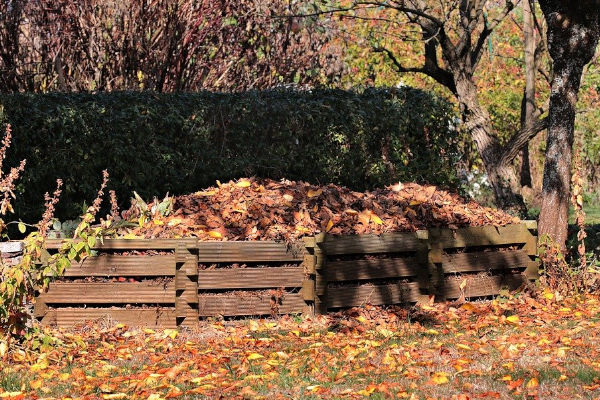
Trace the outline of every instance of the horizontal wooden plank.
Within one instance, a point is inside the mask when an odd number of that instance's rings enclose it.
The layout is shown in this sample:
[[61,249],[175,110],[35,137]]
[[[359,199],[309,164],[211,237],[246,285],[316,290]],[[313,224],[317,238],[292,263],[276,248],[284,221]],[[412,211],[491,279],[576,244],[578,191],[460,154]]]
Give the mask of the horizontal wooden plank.
[[88,321],[95,321],[102,319],[115,323],[122,323],[131,326],[158,327],[165,328],[176,328],[176,324],[175,309],[165,307],[150,309],[99,308],[68,308],[50,309],[41,320],[41,324],[62,327],[70,327]]
[[442,286],[439,290],[443,296],[449,299],[455,299],[461,296],[460,285],[465,278],[466,280],[465,293],[465,297],[476,297],[496,295],[503,289],[514,290],[518,288],[527,281],[527,276],[520,274],[506,274],[508,275],[488,276],[464,276],[464,279],[451,277],[444,279]]
[[527,254],[520,249],[515,251],[501,251],[479,252],[473,252],[453,254],[442,254],[442,268],[444,273],[476,272],[483,271],[487,271],[516,268],[527,268],[533,262]]
[[[262,315],[268,315],[272,313],[273,309],[271,296],[267,295],[251,295],[247,294],[241,295],[210,295],[204,294],[199,296],[199,316],[214,316],[221,315],[225,316]],[[300,293],[286,293],[277,308],[277,314],[301,313],[306,304]]]
[[364,235],[326,236],[325,241],[317,244],[327,255],[356,254],[388,253],[401,252],[409,252],[423,250],[427,245],[425,240],[419,240],[417,233],[388,233],[380,235]]
[[468,227],[455,230],[445,229],[430,229],[430,241],[437,241],[442,248],[454,248],[474,246],[506,245],[515,244],[524,244],[531,240],[532,236],[525,224],[514,224],[501,227],[490,226]]
[[80,263],[71,265],[65,272],[64,277],[87,277],[134,276],[175,276],[175,255],[158,255],[154,256],[140,255],[112,255],[104,254],[96,257],[88,257]]
[[329,308],[360,306],[365,304],[380,305],[388,305],[415,302],[419,300],[420,294],[418,284],[414,283],[402,283],[382,285],[370,285],[352,286],[330,287],[327,290],[327,304]]
[[175,283],[171,282],[167,284],[152,282],[139,282],[131,283],[127,282],[119,283],[108,282],[104,283],[78,283],[54,282],[49,285],[48,292],[39,295],[39,300],[49,304],[159,304],[175,303]]
[[205,242],[198,242],[199,263],[236,262],[240,262],[244,263],[251,262],[303,262],[306,250],[302,242],[288,244],[288,243],[272,241],[207,241]]
[[[197,238],[182,238],[180,239],[104,239],[102,242],[98,241],[97,245],[93,248],[101,250],[173,250],[182,245],[183,246],[188,249],[196,249]],[[47,249],[59,249],[62,245],[64,239],[48,239],[45,244]]]
[[242,268],[226,269],[198,270],[198,289],[230,289],[255,288],[300,287],[305,276],[303,267],[272,267],[267,268]]
[[361,260],[339,261],[333,261],[327,262],[326,269],[326,278],[328,282],[372,279],[417,276],[419,268],[427,268],[427,265],[420,262],[418,258],[414,257],[406,257],[404,258],[382,259]]

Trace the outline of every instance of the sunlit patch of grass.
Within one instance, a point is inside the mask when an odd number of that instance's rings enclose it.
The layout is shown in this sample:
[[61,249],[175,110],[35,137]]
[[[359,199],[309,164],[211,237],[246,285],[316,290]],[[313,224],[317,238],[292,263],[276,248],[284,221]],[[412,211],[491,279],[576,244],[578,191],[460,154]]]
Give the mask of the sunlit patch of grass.
[[574,371],[573,378],[579,381],[584,384],[588,384],[597,383],[600,381],[600,371],[597,370],[590,367],[584,366],[582,365]]
[[25,382],[22,375],[13,371],[6,370],[2,370],[0,373],[0,389],[3,389],[4,391],[11,392],[19,391]]

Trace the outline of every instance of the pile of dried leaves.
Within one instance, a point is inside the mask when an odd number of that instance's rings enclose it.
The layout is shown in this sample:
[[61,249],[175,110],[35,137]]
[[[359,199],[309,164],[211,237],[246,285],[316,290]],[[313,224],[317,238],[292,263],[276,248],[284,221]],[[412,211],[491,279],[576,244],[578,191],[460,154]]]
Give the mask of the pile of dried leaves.
[[[361,193],[333,184],[318,186],[303,182],[243,179],[175,198],[172,212],[167,216],[157,216],[135,228],[123,230],[120,234],[153,238],[194,236],[204,240],[265,240],[269,239],[289,241],[323,232],[334,234],[355,234],[395,232],[408,232],[431,227],[443,226],[455,229],[462,226],[494,225],[499,226],[517,222],[517,219],[501,211],[482,206],[472,201],[466,201],[458,195],[432,186],[424,186],[413,183],[399,184],[369,192]],[[137,220],[141,214],[139,208],[133,206],[123,214],[127,219]]]

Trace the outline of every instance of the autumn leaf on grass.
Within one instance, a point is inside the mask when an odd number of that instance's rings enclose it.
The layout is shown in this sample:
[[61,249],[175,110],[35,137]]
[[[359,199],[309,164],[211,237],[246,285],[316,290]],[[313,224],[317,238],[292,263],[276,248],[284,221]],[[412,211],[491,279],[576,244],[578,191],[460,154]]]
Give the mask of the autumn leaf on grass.
[[506,317],[506,321],[512,324],[517,325],[520,323],[520,320],[518,315],[513,315]]
[[437,385],[445,384],[449,382],[448,375],[447,373],[443,372],[438,372],[434,373],[431,379],[431,382]]
[[102,398],[108,400],[123,399],[127,398],[127,394],[123,393],[115,393],[113,394],[104,394],[103,393]]
[[538,379],[534,377],[535,378],[531,378],[526,385],[526,388],[529,389],[537,388],[539,385]]
[[265,357],[257,353],[252,353],[246,358],[249,360],[255,360],[260,359]]
[[359,391],[356,393],[363,396],[368,397],[378,388],[376,387],[378,386],[370,384],[372,385],[368,385],[366,388]]

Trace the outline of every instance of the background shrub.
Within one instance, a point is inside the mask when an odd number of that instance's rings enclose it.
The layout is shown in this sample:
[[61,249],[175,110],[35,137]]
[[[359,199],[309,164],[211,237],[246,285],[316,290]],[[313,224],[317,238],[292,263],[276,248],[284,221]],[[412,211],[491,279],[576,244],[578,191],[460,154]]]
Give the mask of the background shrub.
[[63,220],[81,215],[84,199],[94,198],[102,169],[108,169],[111,175],[110,187],[116,190],[121,204],[127,206],[132,190],[147,198],[156,195],[191,192],[215,183],[244,176],[283,178],[321,183],[333,182],[362,190],[399,181],[427,182],[454,188],[457,183],[455,164],[460,158],[458,135],[450,124],[454,117],[452,107],[440,98],[420,90],[405,87],[398,89],[372,89],[361,92],[334,90],[317,90],[306,92],[287,90],[252,91],[241,93],[181,93],[129,92],[61,94],[0,94],[3,122],[13,124],[14,141],[7,160],[12,164],[24,158],[28,159],[27,168],[18,188],[20,201],[16,205],[16,215],[26,221],[36,221],[41,213],[43,193],[52,190],[57,177],[63,178],[65,185],[57,216]]

